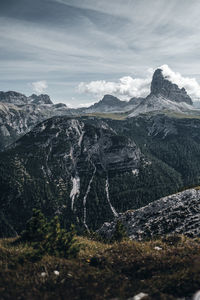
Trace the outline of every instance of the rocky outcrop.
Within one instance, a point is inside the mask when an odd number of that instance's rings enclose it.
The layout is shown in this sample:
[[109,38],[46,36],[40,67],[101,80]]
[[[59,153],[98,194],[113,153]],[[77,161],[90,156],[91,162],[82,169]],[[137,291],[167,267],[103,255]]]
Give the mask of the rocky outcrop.
[[163,76],[162,69],[158,69],[154,72],[151,84],[151,94],[152,94],[158,97],[158,96],[162,96],[172,101],[180,103],[180,102],[184,102],[190,105],[192,105],[192,100],[189,96],[184,88],[179,89],[178,85],[175,84],[168,80],[168,78]]
[[195,189],[191,189],[169,196],[160,199],[144,207],[134,211],[128,211],[118,216],[113,222],[104,224],[98,232],[101,235],[109,239],[111,238],[114,233],[117,221],[120,221],[124,226],[129,237],[134,240],[141,240],[161,236],[168,234],[183,234],[189,236],[200,236],[200,229],[199,225],[200,215],[200,192],[199,187]]

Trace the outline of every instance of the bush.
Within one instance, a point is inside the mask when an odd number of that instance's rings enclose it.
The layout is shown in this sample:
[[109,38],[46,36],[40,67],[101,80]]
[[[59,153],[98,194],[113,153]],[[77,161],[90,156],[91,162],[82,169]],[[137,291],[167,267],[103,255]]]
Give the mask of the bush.
[[115,241],[121,242],[123,239],[127,238],[127,234],[123,224],[119,221],[117,221],[115,228],[114,234],[113,235],[112,240]]
[[33,247],[35,251],[34,256],[40,259],[43,255],[48,254],[54,256],[68,258],[76,257],[79,251],[79,246],[76,242],[76,234],[73,224],[71,227],[70,231],[65,231],[67,230],[61,228],[59,220],[56,215],[49,223],[44,216],[41,211],[34,209],[32,218],[27,222],[26,229],[22,232],[21,239],[22,241],[27,242]]
[[34,242],[41,242],[45,240],[48,229],[47,226],[48,225],[47,220],[44,216],[40,210],[34,209],[33,210],[33,215],[31,219],[27,221],[26,225],[26,229],[21,233],[21,238],[23,241]]

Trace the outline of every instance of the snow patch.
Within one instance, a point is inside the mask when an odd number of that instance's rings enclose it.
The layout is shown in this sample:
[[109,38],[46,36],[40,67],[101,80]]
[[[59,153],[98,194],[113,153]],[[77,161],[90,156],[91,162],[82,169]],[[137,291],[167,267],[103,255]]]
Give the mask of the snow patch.
[[80,192],[80,179],[77,175],[73,178],[74,177],[71,177],[72,183],[73,184],[72,189],[70,195],[71,201],[72,199],[71,205],[71,209],[73,212],[74,205],[74,201],[77,196],[79,196]]
[[118,215],[118,214],[115,209],[112,205],[110,200],[109,191],[109,183],[108,178],[107,176],[105,188],[106,192],[107,199],[112,212],[115,217],[119,216]]
[[133,169],[132,172],[132,174],[138,176],[139,172],[139,170],[137,169]]

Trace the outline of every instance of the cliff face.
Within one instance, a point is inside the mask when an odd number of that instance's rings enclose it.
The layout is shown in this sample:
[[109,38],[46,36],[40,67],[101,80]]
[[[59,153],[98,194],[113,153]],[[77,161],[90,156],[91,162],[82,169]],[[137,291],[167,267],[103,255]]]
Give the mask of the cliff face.
[[155,95],[156,96],[162,96],[172,101],[180,103],[180,102],[184,102],[190,105],[192,105],[192,100],[189,96],[184,88],[179,89],[178,85],[175,84],[170,81],[165,77],[164,77],[161,69],[157,69],[154,73],[151,84],[151,94]]

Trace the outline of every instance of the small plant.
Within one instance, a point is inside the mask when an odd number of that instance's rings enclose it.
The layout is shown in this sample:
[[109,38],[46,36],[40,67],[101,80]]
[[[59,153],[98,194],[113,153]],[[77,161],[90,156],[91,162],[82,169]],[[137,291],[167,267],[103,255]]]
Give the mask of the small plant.
[[123,224],[119,221],[117,221],[115,228],[114,234],[113,235],[112,240],[115,241],[121,242],[123,239],[127,238],[127,234]]
[[21,241],[27,242],[35,249],[34,256],[40,259],[43,255],[48,254],[54,256],[68,258],[76,257],[79,251],[79,246],[76,242],[76,234],[73,224],[68,232],[67,230],[61,228],[59,220],[56,215],[49,223],[44,216],[41,211],[34,209],[32,218],[27,222],[26,229],[22,232]]

